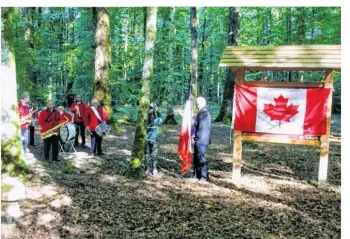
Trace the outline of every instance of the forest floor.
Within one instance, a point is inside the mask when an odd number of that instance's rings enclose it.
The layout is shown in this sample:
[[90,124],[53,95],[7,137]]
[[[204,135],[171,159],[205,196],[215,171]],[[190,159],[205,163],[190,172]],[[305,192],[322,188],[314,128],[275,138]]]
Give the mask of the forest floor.
[[329,160],[328,183],[322,187],[317,187],[319,149],[311,146],[298,146],[271,144],[245,143],[243,153],[244,166],[242,170],[243,188],[236,188],[231,182],[232,160],[232,148],[229,137],[229,126],[213,125],[213,139],[208,151],[210,182],[206,183],[180,176],[180,163],[177,153],[178,135],[180,126],[161,126],[159,143],[159,162],[160,172],[157,177],[150,177],[144,180],[132,180],[122,176],[123,171],[127,168],[133,142],[134,125],[122,125],[120,131],[106,136],[103,142],[103,150],[108,155],[101,157],[87,156],[88,149],[77,147],[78,154],[60,157],[60,162],[43,162],[43,145],[37,131],[36,140],[37,146],[30,149],[33,154],[30,166],[36,175],[27,183],[27,199],[21,202],[22,218],[15,224],[2,224],[1,238],[184,238],[340,238],[341,230],[340,199],[341,165],[340,126],[338,118],[333,122]]

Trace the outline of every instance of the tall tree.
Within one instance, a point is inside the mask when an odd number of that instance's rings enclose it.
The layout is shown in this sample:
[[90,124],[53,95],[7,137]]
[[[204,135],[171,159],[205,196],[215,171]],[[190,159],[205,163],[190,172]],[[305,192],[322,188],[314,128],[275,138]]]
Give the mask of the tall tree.
[[175,101],[175,93],[173,87],[174,83],[174,52],[175,30],[175,24],[174,19],[175,11],[175,7],[169,7],[169,19],[167,22],[168,26],[167,29],[169,34],[168,37],[169,41],[168,42],[168,60],[167,58],[168,64],[167,89],[168,92],[167,97],[168,97],[167,104],[167,115],[164,123],[167,124],[177,124],[175,117],[173,108]]
[[[297,42],[299,45],[303,45],[305,40],[306,31],[306,27],[305,20],[307,16],[306,11],[306,7],[302,7],[300,8],[296,8],[298,9],[297,20]],[[298,71],[298,80],[299,82],[303,82],[304,76],[304,71]]]
[[[190,11],[191,41],[191,60],[190,64],[191,84],[191,88],[192,94],[194,99],[198,98],[197,97],[198,83],[198,63],[197,42],[197,37],[198,25],[197,12],[197,8],[195,7],[190,7]],[[196,112],[195,100],[193,102],[194,105],[193,108]]]
[[[287,7],[286,18],[286,37],[285,41],[287,44],[291,44],[291,25],[292,23],[291,18],[292,20],[291,11],[291,7]],[[286,74],[288,74],[288,81],[291,82],[292,78],[292,72],[290,71]]]
[[145,46],[144,61],[142,79],[142,83],[137,122],[134,141],[128,174],[131,177],[135,177],[137,178],[142,177],[143,173],[144,151],[146,136],[147,118],[148,120],[148,112],[150,104],[150,95],[151,81],[153,70],[153,60],[155,47],[156,37],[157,7],[147,7],[146,12],[147,19],[146,20],[146,31]]
[[95,54],[94,79],[94,97],[98,99],[105,108],[107,112],[111,117],[112,113],[111,101],[110,80],[111,54],[110,33],[109,18],[109,14],[107,8],[103,7],[93,8],[93,18],[95,34],[94,41]]
[[204,62],[205,58],[206,38],[207,40],[206,31],[206,8],[204,8],[202,9],[203,21],[202,27],[201,46],[201,58],[199,66],[198,77],[200,87],[201,86],[199,90],[201,95],[204,95],[203,88],[204,88],[203,86],[205,82],[204,81],[205,66]]
[[2,25],[1,44],[1,94],[1,123],[2,127],[1,138],[1,173],[8,173],[12,176],[17,176],[24,177],[27,169],[24,159],[23,151],[20,133],[20,123],[18,113],[16,87],[17,89],[16,78],[16,70],[12,26],[12,8],[1,8],[2,14]]
[[[231,118],[230,111],[231,113],[231,108],[233,97],[234,84],[235,74],[229,67],[227,70],[225,84],[224,88],[223,99],[219,114],[215,120],[216,122],[223,121],[229,121]],[[235,46],[239,45],[240,27],[240,7],[229,7],[229,11],[228,32],[228,46]]]

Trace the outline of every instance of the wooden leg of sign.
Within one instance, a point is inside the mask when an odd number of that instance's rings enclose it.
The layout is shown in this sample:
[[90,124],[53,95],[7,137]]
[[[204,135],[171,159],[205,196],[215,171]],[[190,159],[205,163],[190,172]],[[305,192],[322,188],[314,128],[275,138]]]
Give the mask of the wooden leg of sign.
[[241,183],[241,177],[242,157],[242,132],[240,131],[235,130],[234,133],[233,153],[233,163],[232,180],[234,184],[238,187],[240,187]]
[[327,106],[327,113],[326,117],[327,121],[326,126],[326,134],[322,136],[321,135],[320,142],[321,146],[320,147],[320,159],[319,170],[318,181],[320,185],[326,183],[327,179],[328,164],[329,152],[329,147],[330,127],[331,121],[332,99],[333,79],[334,71],[332,70],[327,70],[325,73],[325,88],[331,88],[330,93],[328,97]]
[[320,156],[319,169],[318,178],[318,182],[321,184],[326,183],[327,179],[328,164],[329,146],[329,142],[328,137],[324,136],[321,136]]

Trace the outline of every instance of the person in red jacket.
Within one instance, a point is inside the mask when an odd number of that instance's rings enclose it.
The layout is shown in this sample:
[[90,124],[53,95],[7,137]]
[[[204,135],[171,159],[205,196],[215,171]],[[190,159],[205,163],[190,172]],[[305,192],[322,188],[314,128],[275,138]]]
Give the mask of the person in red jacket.
[[[44,110],[39,113],[38,123],[42,128],[40,134],[44,133],[60,124],[61,116],[61,114],[55,108],[54,110],[54,105],[53,101],[49,100],[47,104],[47,109]],[[55,131],[56,134],[44,139],[44,154],[45,160],[49,160],[49,154],[51,146],[52,144],[52,160],[54,161],[58,161],[58,153],[59,129],[58,127]]]
[[19,102],[18,103],[18,108],[21,125],[22,146],[23,146],[24,155],[26,155],[27,151],[28,144],[29,138],[29,132],[28,127],[29,129],[29,124],[31,120],[27,118],[30,113],[28,103],[30,99],[30,97],[28,93],[23,93]]
[[58,108],[57,106],[57,109],[61,115],[61,118],[60,123],[62,123],[66,121],[68,118],[68,122],[66,123],[73,123],[73,118],[71,114],[70,114],[66,111],[65,110],[63,106],[59,106]]
[[85,144],[85,129],[84,120],[83,120],[86,113],[88,107],[82,100],[80,95],[77,95],[76,98],[75,102],[70,106],[70,110],[74,115],[74,123],[78,126],[77,129],[74,146],[78,146],[78,142],[79,130],[81,135],[82,141],[82,147],[84,148],[88,147]]
[[30,135],[29,139],[29,145],[34,146],[32,147],[37,146],[34,143],[34,138],[35,126],[35,122],[38,118],[38,115],[37,108],[33,103],[29,101],[28,104],[29,108],[29,112],[32,113],[31,121],[29,125],[29,131]]
[[107,113],[105,109],[103,107],[99,106],[99,102],[98,100],[94,98],[91,102],[92,106],[87,108],[87,110],[84,118],[84,122],[88,129],[91,133],[91,142],[90,155],[94,154],[95,155],[100,156],[105,154],[103,153],[102,152],[102,137],[98,135],[95,131],[96,127],[101,123],[107,121]]

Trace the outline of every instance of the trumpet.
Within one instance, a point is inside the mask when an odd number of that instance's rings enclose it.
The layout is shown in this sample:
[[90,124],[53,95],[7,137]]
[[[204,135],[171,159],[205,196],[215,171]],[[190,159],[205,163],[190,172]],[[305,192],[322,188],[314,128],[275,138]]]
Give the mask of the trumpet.
[[32,112],[26,115],[20,119],[20,124],[22,127],[22,125],[27,123],[27,122],[32,116],[37,110],[38,112],[38,109],[37,109]]
[[65,115],[64,118],[67,119],[63,122],[59,124],[51,129],[50,129],[45,132],[40,134],[41,139],[45,139],[50,137],[54,135],[58,135],[58,133],[57,132],[53,132],[57,129],[68,122],[68,119]]
[[78,117],[81,118],[80,110],[78,105],[76,105],[75,107],[77,114],[78,112]]

